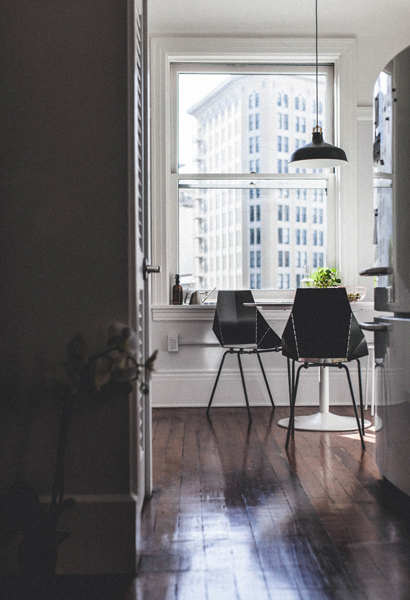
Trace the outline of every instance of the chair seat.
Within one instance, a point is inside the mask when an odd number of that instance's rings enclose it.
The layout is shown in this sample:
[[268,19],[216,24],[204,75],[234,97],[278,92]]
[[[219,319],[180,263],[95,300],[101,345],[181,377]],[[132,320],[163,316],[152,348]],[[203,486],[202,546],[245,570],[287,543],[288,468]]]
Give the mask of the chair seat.
[[257,344],[228,344],[221,347],[225,348],[229,348],[248,349],[255,349],[257,348]]

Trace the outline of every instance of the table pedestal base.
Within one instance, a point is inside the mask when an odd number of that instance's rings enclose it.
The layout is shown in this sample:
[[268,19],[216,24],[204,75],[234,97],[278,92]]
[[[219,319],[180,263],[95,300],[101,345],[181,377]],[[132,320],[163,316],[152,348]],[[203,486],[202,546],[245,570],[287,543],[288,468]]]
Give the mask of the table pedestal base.
[[[339,416],[329,412],[319,412],[311,415],[301,416],[296,416],[294,420],[294,428],[298,430],[327,431],[349,431],[358,430],[356,418],[352,417]],[[286,418],[279,421],[278,425],[287,429],[290,418]],[[365,428],[371,426],[371,422],[365,419],[364,424]]]

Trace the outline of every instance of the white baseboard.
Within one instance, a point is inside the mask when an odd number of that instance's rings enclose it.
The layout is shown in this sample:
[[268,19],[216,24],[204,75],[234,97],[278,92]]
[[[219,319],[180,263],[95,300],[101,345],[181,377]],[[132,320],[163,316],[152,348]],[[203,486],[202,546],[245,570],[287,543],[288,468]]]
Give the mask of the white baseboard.
[[[152,404],[154,408],[188,407],[205,407],[208,403],[216,377],[217,371],[170,370],[155,373],[152,380]],[[245,400],[239,370],[224,368],[213,401],[213,406],[244,406]],[[304,406],[313,406],[318,405],[319,392],[318,369],[311,369],[307,372],[301,372],[297,401],[297,405]],[[245,369],[245,379],[250,406],[270,406],[270,401],[261,372],[257,369]],[[286,369],[274,370],[265,370],[275,404],[279,406],[289,406],[288,378]],[[330,405],[351,405],[351,400],[346,375],[333,368],[330,373]],[[351,371],[355,394],[358,402],[358,389],[356,373],[354,366]]]

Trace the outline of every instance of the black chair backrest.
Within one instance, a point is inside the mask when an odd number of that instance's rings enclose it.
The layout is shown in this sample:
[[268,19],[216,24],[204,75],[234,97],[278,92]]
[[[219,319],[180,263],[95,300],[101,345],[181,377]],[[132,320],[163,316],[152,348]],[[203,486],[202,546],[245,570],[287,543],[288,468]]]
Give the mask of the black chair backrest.
[[345,288],[332,288],[328,289],[314,288],[303,288],[297,290],[291,315],[285,328],[282,341],[282,353],[296,360],[302,358],[323,359],[327,358],[351,360],[368,354],[365,338],[352,312]]
[[218,292],[217,304],[213,326],[213,330],[221,345],[233,347],[238,344],[256,344],[258,348],[263,349],[275,348],[281,346],[281,341],[279,337],[270,327],[256,307],[246,307],[243,303],[253,303],[254,299],[251,290],[224,290]]

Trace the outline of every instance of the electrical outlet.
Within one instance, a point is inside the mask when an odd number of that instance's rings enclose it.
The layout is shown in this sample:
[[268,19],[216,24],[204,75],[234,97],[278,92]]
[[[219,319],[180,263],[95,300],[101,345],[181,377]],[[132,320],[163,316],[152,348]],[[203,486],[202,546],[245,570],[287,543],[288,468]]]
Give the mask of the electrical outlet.
[[178,352],[178,334],[168,334],[168,352]]

